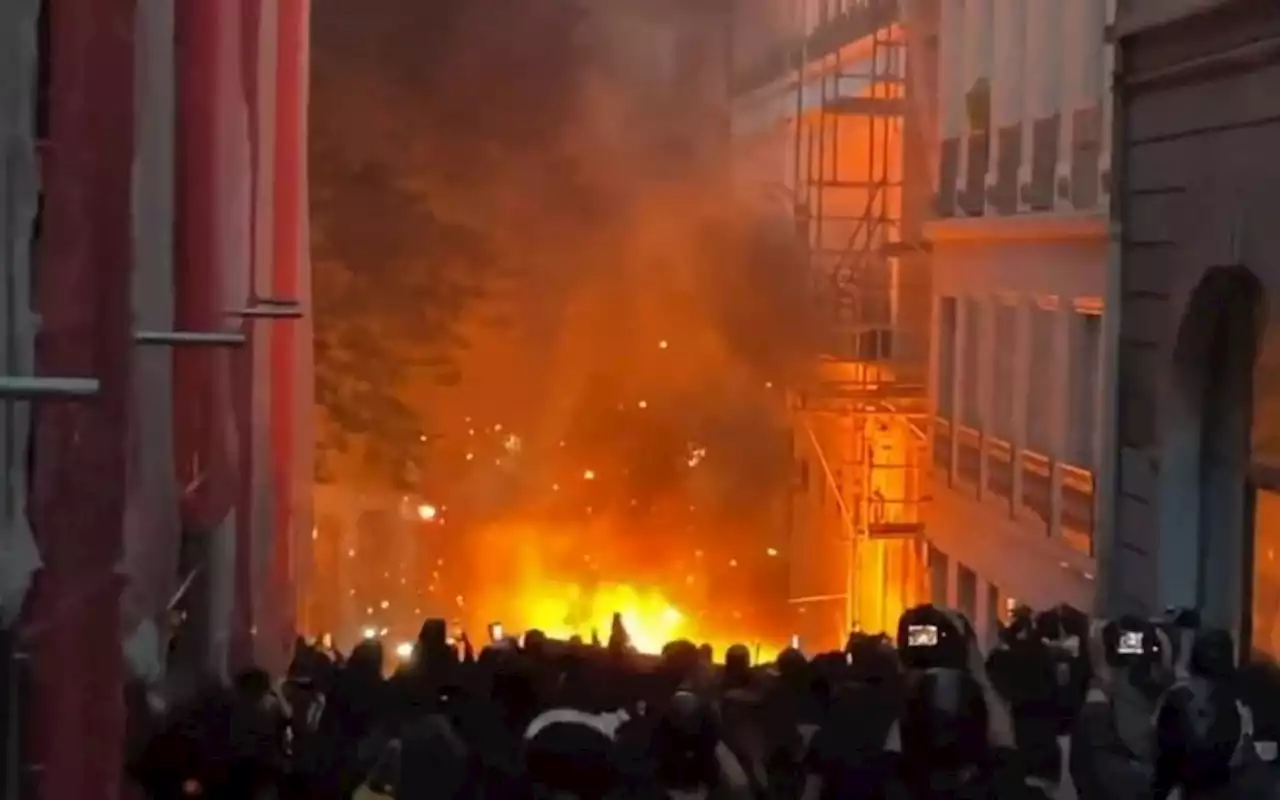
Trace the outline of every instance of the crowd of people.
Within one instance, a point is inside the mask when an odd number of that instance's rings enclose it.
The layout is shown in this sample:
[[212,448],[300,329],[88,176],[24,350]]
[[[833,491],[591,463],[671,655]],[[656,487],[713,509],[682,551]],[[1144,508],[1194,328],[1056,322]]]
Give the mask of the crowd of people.
[[1280,680],[1270,664],[1238,665],[1231,635],[1201,626],[1194,612],[1100,622],[1068,607],[1014,613],[995,647],[983,654],[969,621],[953,611],[926,605],[907,610],[894,637],[852,634],[842,651],[806,654],[793,647],[768,664],[752,664],[749,648],[735,645],[717,663],[708,647],[672,641],[659,657],[636,653],[618,616],[606,642],[557,641],[531,630],[518,640],[495,637],[477,653],[469,641],[452,642],[441,619],[426,620],[410,657],[388,678],[381,641],[371,637],[346,655],[300,639],[288,677],[251,670],[189,701],[160,712],[139,730],[128,756],[130,778],[146,797],[341,800],[488,798],[926,798],[931,799],[1152,798],[1266,798],[1278,795],[1272,764]]

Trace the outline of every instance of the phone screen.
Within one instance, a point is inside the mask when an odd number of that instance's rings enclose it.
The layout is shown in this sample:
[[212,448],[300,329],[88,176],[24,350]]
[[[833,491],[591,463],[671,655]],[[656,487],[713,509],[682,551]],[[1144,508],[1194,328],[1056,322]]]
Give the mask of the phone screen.
[[907,645],[910,647],[931,647],[938,645],[938,631],[937,626],[931,625],[912,625],[908,627],[907,636]]
[[489,630],[490,639],[495,642],[502,640],[504,637],[504,631],[502,623],[490,623]]
[[800,636],[797,634],[792,634],[790,638],[790,648],[795,649],[800,649]]
[[1139,631],[1123,631],[1120,635],[1117,647],[1117,652],[1122,655],[1141,655],[1144,651],[1144,642],[1145,636],[1143,632]]

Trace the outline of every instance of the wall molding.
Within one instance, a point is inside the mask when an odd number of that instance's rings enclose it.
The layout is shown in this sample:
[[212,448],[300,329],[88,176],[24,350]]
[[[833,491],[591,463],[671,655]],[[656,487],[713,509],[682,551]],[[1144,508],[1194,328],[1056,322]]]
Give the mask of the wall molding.
[[1094,239],[1106,240],[1109,234],[1109,216],[1101,211],[1066,212],[1052,212],[980,217],[937,219],[924,224],[925,237],[932,242],[1011,241]]

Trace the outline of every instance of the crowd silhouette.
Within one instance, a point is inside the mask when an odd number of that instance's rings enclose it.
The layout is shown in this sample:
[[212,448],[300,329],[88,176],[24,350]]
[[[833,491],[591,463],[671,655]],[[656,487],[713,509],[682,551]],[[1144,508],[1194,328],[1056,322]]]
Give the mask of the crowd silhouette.
[[454,643],[442,619],[425,620],[411,656],[388,676],[382,642],[366,638],[345,657],[325,641],[299,642],[287,677],[251,669],[172,708],[137,703],[147,717],[128,755],[130,777],[144,797],[349,800],[483,798],[764,798],[788,799],[1153,798],[1268,798],[1277,794],[1272,764],[1280,673],[1268,663],[1237,664],[1231,635],[1202,626],[1193,611],[1099,622],[1070,607],[1016,611],[994,647],[983,653],[969,622],[956,612],[926,604],[904,612],[895,637],[852,634],[842,651],[808,654],[788,648],[772,663],[754,664],[747,646],[732,646],[717,664],[709,648],[686,641],[670,642],[659,657],[636,653],[618,616],[606,641],[557,641],[533,630],[477,648],[465,636]]

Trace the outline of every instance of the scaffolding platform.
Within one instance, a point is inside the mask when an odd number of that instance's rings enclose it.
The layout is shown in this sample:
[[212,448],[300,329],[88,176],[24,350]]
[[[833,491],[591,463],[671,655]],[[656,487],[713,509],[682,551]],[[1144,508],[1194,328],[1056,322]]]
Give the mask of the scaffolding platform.
[[780,46],[760,59],[753,65],[735,76],[733,91],[738,95],[763,87],[792,73],[803,70],[807,62],[834,55],[849,44],[866,38],[900,21],[901,15],[899,0],[857,0],[846,9],[833,15],[815,27],[801,43]]

